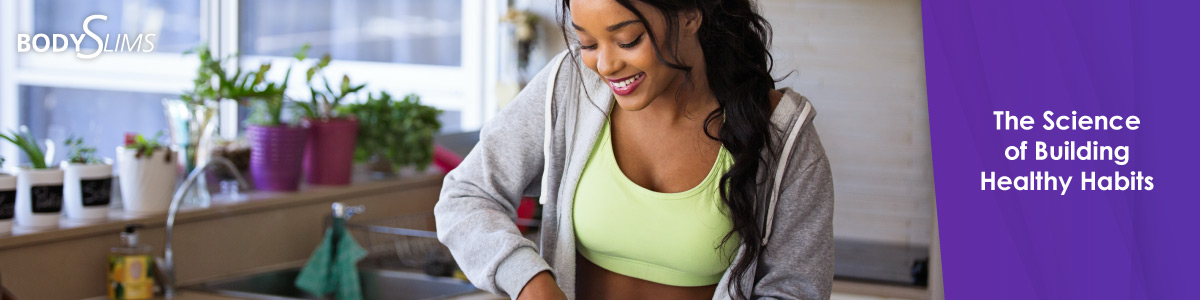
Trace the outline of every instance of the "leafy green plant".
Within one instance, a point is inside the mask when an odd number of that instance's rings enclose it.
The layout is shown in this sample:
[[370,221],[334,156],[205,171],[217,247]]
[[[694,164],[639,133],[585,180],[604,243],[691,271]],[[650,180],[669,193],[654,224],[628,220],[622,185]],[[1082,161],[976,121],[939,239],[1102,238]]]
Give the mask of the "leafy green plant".
[[438,117],[442,111],[430,106],[422,105],[418,96],[414,94],[407,95],[399,101],[394,101],[391,95],[382,91],[378,96],[370,94],[366,102],[347,105],[342,108],[343,112],[357,117],[359,121],[358,136],[355,152],[355,160],[361,162],[368,161],[373,155],[380,155],[390,160],[397,166],[416,165],[419,170],[424,170],[433,160],[433,137],[442,128]]
[[33,169],[47,169],[48,167],[45,158],[45,151],[38,145],[37,140],[26,126],[21,126],[19,130],[15,131],[11,131],[7,134],[0,133],[0,137],[10,142],[22,150],[30,160]]
[[226,61],[232,59],[234,55],[227,56],[223,59],[215,58],[206,45],[201,45],[185,54],[196,54],[200,60],[192,91],[185,91],[181,98],[185,101],[192,103],[202,103],[206,101],[217,101],[223,99],[235,100],[242,104],[250,104],[256,106],[248,122],[259,125],[266,126],[283,125],[282,114],[285,108],[285,94],[292,67],[289,67],[282,82],[270,82],[265,78],[272,65],[268,63],[261,64],[256,70],[244,70],[239,66],[235,66],[229,71],[224,66]]
[[[157,151],[162,150],[168,150],[168,147],[158,141],[163,137],[163,132],[159,131],[153,138],[149,139],[145,138],[145,136],[141,134],[135,134],[132,138],[132,140],[126,143],[125,148],[130,149],[135,149],[136,151],[135,158],[150,157]],[[166,155],[164,160],[167,162],[171,162],[171,155]]]
[[[347,96],[357,93],[364,88],[366,84],[352,85],[350,79],[347,75],[343,75],[341,82],[337,89],[333,88],[324,72],[331,61],[331,55],[327,53],[306,70],[306,82],[310,91],[310,102],[296,102],[304,111],[307,118],[317,120],[326,120],[340,117],[338,108]],[[306,44],[294,54],[294,58],[302,62],[306,60],[310,45]],[[319,79],[320,83],[313,79]]]
[[280,82],[266,82],[264,78],[265,74],[271,67],[271,63],[261,64],[258,70],[249,72],[254,78],[251,88],[252,92],[251,94],[241,98],[240,102],[245,103],[249,102],[254,105],[254,110],[249,118],[248,123],[263,126],[273,126],[284,125],[282,116],[286,107],[285,94],[290,76],[291,70],[290,66],[286,72],[285,78]]
[[85,164],[93,164],[101,162],[95,155],[96,149],[85,144],[81,137],[69,137],[64,143],[68,148],[68,163]]

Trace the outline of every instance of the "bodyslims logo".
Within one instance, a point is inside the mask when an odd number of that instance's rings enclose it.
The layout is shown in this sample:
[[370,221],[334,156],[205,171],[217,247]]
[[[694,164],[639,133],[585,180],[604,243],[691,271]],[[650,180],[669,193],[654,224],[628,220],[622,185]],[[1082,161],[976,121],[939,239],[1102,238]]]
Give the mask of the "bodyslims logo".
[[[89,29],[89,23],[97,19],[105,21],[109,18],[105,15],[89,15],[82,23],[83,34],[62,34],[56,33],[52,34],[38,33],[33,35],[27,34],[17,34],[17,53],[23,53],[31,51],[41,53],[49,52],[58,53],[66,51],[73,44],[77,57],[83,59],[92,59],[105,52],[151,52],[155,49],[154,40],[157,34],[138,34],[134,36],[127,34],[115,34],[115,40],[110,41],[110,35],[106,34],[102,37]],[[85,53],[80,48],[86,37],[95,41],[99,47],[90,53]]]

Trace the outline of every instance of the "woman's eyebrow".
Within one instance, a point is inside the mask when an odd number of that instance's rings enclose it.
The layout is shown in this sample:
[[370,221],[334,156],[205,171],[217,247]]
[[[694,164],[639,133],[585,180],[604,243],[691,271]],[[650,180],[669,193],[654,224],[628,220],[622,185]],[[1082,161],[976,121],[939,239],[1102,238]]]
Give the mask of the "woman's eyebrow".
[[[631,24],[641,23],[641,20],[628,20],[606,27],[607,32],[613,32]],[[571,25],[577,30],[581,31],[586,32],[583,28],[571,21]]]
[[612,25],[609,26],[605,29],[609,32],[613,32],[620,29],[621,28],[631,24],[640,23],[640,20],[629,20],[625,21]]

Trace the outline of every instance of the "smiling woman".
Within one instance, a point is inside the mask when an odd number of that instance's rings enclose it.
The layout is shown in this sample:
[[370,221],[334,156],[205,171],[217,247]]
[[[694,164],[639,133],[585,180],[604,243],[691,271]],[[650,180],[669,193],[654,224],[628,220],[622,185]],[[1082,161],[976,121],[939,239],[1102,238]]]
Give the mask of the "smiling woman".
[[[521,299],[606,299],[651,298],[660,299],[745,298],[828,299],[833,275],[832,219],[833,191],[829,164],[812,123],[815,112],[806,98],[786,88],[777,90],[771,74],[770,27],[750,1],[563,0],[560,24],[573,47],[540,73],[528,87],[483,130],[481,142],[457,169],[448,174],[436,209],[439,235],[476,287]],[[511,220],[520,197],[540,191],[545,206],[540,247],[522,237]],[[531,141],[541,137],[542,147],[513,141]]]

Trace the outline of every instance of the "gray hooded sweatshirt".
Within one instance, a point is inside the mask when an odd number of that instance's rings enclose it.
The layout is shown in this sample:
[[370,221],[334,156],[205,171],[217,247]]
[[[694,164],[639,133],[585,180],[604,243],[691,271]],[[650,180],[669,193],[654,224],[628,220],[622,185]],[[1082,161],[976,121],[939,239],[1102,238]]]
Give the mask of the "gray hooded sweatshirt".
[[[611,108],[612,92],[598,75],[564,52],[539,72],[523,91],[482,129],[479,143],[457,168],[446,175],[435,213],[438,238],[449,248],[460,267],[476,287],[500,295],[515,298],[533,275],[549,270],[559,286],[570,299],[576,298],[576,244],[572,216],[573,195],[585,165]],[[767,164],[760,167],[755,213],[764,237],[760,242],[765,246],[742,280],[743,298],[807,299],[829,299],[834,271],[832,227],[834,193],[829,163],[812,122],[815,113],[806,98],[789,89],[782,89],[784,96],[771,115],[772,151],[762,151]],[[544,205],[539,244],[523,237],[514,222],[518,205],[522,196],[537,197]],[[729,299],[730,273],[728,269],[718,284],[714,299]],[[745,250],[743,244],[736,255],[739,259]]]

